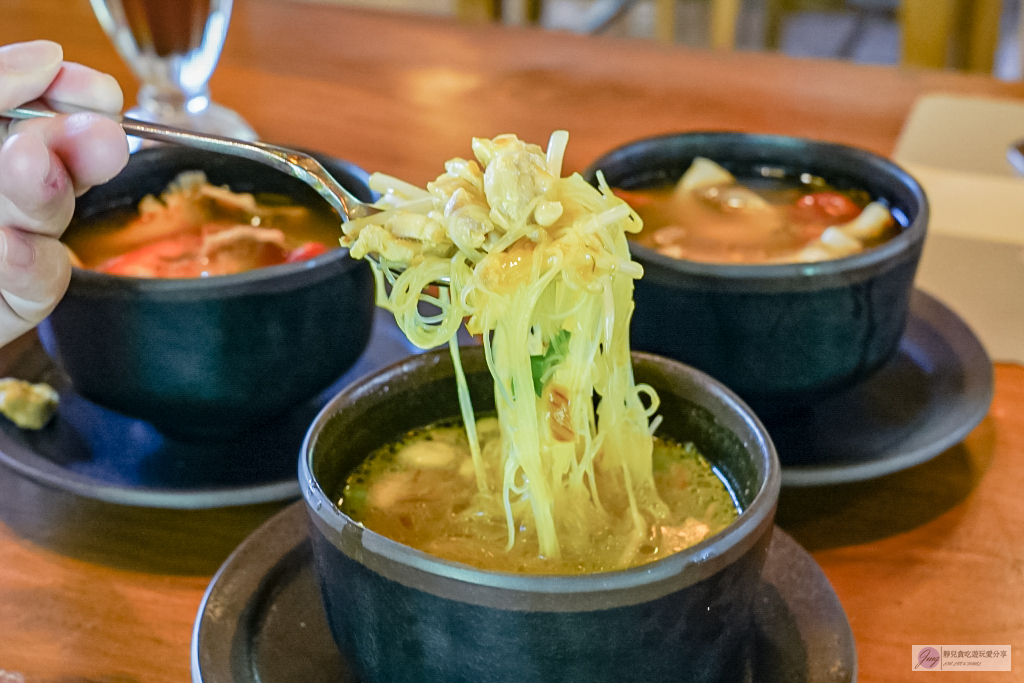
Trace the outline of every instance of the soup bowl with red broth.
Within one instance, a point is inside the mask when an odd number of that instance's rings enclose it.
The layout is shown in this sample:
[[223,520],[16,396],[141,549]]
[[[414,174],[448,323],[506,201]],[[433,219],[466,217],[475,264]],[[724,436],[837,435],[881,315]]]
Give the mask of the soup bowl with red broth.
[[[644,229],[633,237],[630,251],[646,272],[636,284],[631,336],[633,347],[675,358],[711,374],[742,396],[764,418],[791,415],[811,402],[851,387],[881,367],[896,351],[907,320],[910,297],[928,221],[928,203],[920,184],[893,162],[861,149],[800,138],[727,132],[694,132],[647,138],[614,149],[590,164],[584,176],[596,185],[598,172],[643,217]],[[714,165],[692,171],[695,160],[710,160]]]
[[[104,407],[150,422],[166,434],[188,438],[223,438],[253,428],[312,398],[339,378],[358,358],[368,342],[374,313],[372,276],[365,263],[354,261],[339,247],[340,219],[316,192],[298,180],[255,162],[187,148],[166,146],[134,153],[122,174],[78,198],[74,219],[62,239],[75,256],[71,283],[63,300],[39,329],[43,344],[70,378],[77,392]],[[327,170],[360,199],[372,200],[365,172],[346,162],[320,157]]]

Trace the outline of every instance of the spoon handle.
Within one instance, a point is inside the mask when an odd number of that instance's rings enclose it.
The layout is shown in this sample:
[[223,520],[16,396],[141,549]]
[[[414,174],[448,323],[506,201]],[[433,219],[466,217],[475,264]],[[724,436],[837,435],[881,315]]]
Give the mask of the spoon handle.
[[1024,175],[1024,139],[1020,139],[1013,143],[1007,150],[1007,158],[1018,174]]
[[181,145],[244,158],[270,166],[308,184],[336,209],[345,221],[376,213],[380,210],[360,201],[334,179],[322,165],[309,155],[295,150],[260,142],[248,142],[225,137],[195,132],[139,120],[123,116],[60,103],[36,101],[5,111],[0,111],[0,118],[19,119],[49,118],[62,114],[85,112],[97,114],[118,122],[127,134],[148,140]]

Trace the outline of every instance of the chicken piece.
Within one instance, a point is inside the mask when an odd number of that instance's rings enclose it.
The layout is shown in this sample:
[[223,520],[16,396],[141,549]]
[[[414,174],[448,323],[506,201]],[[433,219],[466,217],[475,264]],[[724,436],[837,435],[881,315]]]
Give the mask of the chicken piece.
[[848,256],[859,252],[863,250],[863,245],[859,240],[851,236],[841,229],[834,227],[829,227],[822,234],[820,238],[820,243],[832,254],[833,258],[838,258]]
[[523,151],[542,157],[546,162],[545,152],[540,146],[522,141],[514,134],[502,134],[492,139],[482,138],[473,138],[471,145],[474,154],[479,162],[485,167],[491,163],[497,155]]
[[830,260],[836,258],[823,244],[817,242],[809,245],[795,254],[777,260],[781,263],[812,263]]
[[209,275],[218,275],[238,273],[257,268],[285,263],[288,253],[283,232],[276,229],[254,227],[249,225],[237,225],[224,228],[212,225],[204,227],[198,255],[198,265],[202,271]]
[[201,225],[210,219],[209,210],[209,203],[202,201],[202,191],[207,184],[205,174],[201,171],[187,171],[178,175],[161,194],[159,201],[151,196],[143,199],[139,207],[141,214],[158,212],[162,209],[179,214],[186,218],[191,226]]
[[509,226],[521,223],[527,218],[526,213],[535,198],[547,192],[556,180],[548,169],[546,157],[538,146],[524,143],[513,135],[502,135],[491,141],[474,138],[473,145],[474,152],[485,166],[483,177],[485,196],[491,209],[507,219]]
[[224,227],[216,223],[203,227],[202,235],[186,234],[152,243],[111,259],[96,268],[100,271],[122,276],[152,278],[189,278],[213,275],[233,274],[256,268],[284,263],[288,256],[284,234],[279,230],[240,225]]
[[467,457],[463,459],[458,468],[459,476],[465,479],[471,479],[475,477],[475,466],[471,457]]
[[412,239],[437,245],[446,244],[451,244],[444,227],[438,222],[423,214],[402,212],[395,214],[386,220],[384,224],[385,229],[398,238],[405,239]]
[[609,256],[600,239],[596,234],[586,234],[581,231],[567,231],[556,243],[564,255],[563,270],[568,281],[581,288],[598,287],[601,279],[610,276],[619,265],[618,260]]
[[411,264],[421,256],[432,255],[449,257],[456,251],[450,242],[441,245],[410,239],[397,237],[380,225],[368,224],[362,227],[355,239],[347,235],[342,238],[342,246],[349,247],[351,257],[358,259],[370,254],[376,254],[388,261],[401,264]]
[[427,187],[431,194],[443,203],[443,218],[448,227],[449,238],[461,249],[469,251],[477,250],[483,245],[488,234],[494,229],[483,188],[483,175],[476,162],[459,159],[453,159],[446,163],[447,173],[443,174],[435,181],[428,183]]
[[446,163],[446,172],[433,181],[427,183],[427,189],[429,193],[444,203],[459,189],[463,189],[470,195],[482,201],[484,193],[483,173],[476,161],[468,161],[456,158]]
[[309,216],[309,209],[303,206],[287,205],[279,206],[259,204],[253,195],[248,193],[237,193],[232,191],[227,187],[217,187],[206,183],[200,190],[200,195],[211,200],[222,213],[233,214],[236,218],[241,217],[257,226],[272,219],[280,218],[290,220],[301,220]]
[[865,207],[858,216],[851,221],[837,228],[850,237],[863,241],[879,238],[887,228],[891,227],[895,222],[889,210],[879,202],[872,202]]
[[0,412],[22,429],[40,430],[47,424],[55,412],[59,401],[59,395],[52,387],[44,383],[36,384],[13,378],[2,378],[0,382]]
[[139,247],[180,235],[187,232],[192,232],[213,219],[213,204],[217,201],[226,201],[237,211],[242,207],[247,221],[256,202],[251,195],[237,195],[226,189],[216,188],[207,184],[205,174],[200,171],[190,171],[179,174],[158,199],[152,195],[145,196],[139,203],[139,217],[107,239],[108,249],[125,254]]
[[208,184],[204,184],[199,191],[201,195],[210,199],[222,207],[255,215],[261,214],[261,210],[252,194],[246,193],[236,193],[225,187],[218,187]]
[[460,178],[471,184],[477,189],[479,193],[483,193],[483,172],[479,165],[476,161],[459,158],[453,158],[445,163],[446,175]]
[[741,185],[722,185],[702,189],[696,193],[699,197],[719,210],[725,212],[744,212],[748,213],[769,212],[773,217],[777,216],[778,211],[763,198],[755,192]]
[[675,193],[687,193],[703,191],[715,186],[730,186],[736,183],[735,177],[720,165],[708,159],[701,157],[696,157],[677,184]]
[[144,199],[140,206],[140,213],[155,212],[168,208],[178,211],[184,210],[191,214],[191,222],[193,226],[198,226],[210,221],[215,213],[227,214],[237,219],[248,221],[253,217],[271,217],[282,216],[295,219],[299,219],[308,215],[308,208],[300,206],[284,206],[260,205],[252,193],[235,192],[226,186],[219,187],[210,184],[202,171],[188,171],[180,174],[169,185],[158,200],[151,196]]
[[379,225],[369,224],[362,227],[355,239],[347,235],[342,238],[342,246],[348,247],[353,258],[359,259],[364,257],[368,254],[376,254],[388,261],[405,264],[410,264],[414,258],[422,253],[422,245],[417,241],[397,238]]
[[435,440],[420,440],[405,446],[399,453],[397,457],[398,461],[407,467],[412,467],[428,469],[443,468],[447,467],[454,463],[457,455],[455,448],[450,444]]
[[481,418],[476,420],[476,430],[481,444],[500,437],[500,429],[498,420],[494,417]]
[[493,231],[495,226],[490,218],[490,213],[487,207],[481,203],[477,203],[464,190],[459,189],[449,200],[445,207],[445,215],[448,219],[449,237],[459,248],[468,251],[480,249],[484,244],[489,233]]
[[412,485],[414,481],[414,471],[401,471],[389,473],[379,478],[377,482],[369,489],[367,500],[369,505],[381,509],[388,509],[400,502],[414,495]]
[[663,548],[671,553],[675,553],[698,543],[708,536],[710,529],[708,525],[689,516],[681,526],[660,526]]
[[269,228],[262,228],[246,225],[236,225],[223,228],[212,226],[204,228],[200,253],[205,257],[209,257],[213,252],[223,249],[229,249],[234,245],[240,242],[252,242],[272,244],[285,250],[285,236],[281,230]]
[[196,170],[182,172],[172,181],[168,185],[161,195],[165,199],[175,195],[189,195],[198,196],[204,186],[207,185],[207,179],[203,171]]
[[177,202],[169,206],[152,196],[148,196],[139,203],[140,216],[118,231],[104,238],[105,248],[110,252],[126,253],[141,246],[193,231],[196,225],[202,224],[208,218],[193,203]]

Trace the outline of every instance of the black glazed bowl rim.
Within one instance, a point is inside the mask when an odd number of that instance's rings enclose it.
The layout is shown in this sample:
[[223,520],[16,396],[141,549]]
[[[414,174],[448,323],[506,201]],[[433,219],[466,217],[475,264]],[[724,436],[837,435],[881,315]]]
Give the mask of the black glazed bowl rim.
[[[755,443],[742,440],[745,447],[756,452],[764,462],[764,476],[753,498],[729,526],[702,542],[657,561],[621,570],[575,575],[539,575],[485,570],[437,557],[397,542],[362,526],[340,511],[313,475],[312,462],[317,436],[336,412],[336,407],[351,397],[378,387],[387,387],[392,378],[432,365],[450,356],[446,348],[407,358],[347,386],[327,403],[311,424],[301,447],[298,466],[300,483],[308,512],[339,534],[356,527],[361,530],[363,544],[369,552],[435,577],[477,587],[518,593],[582,595],[626,591],[688,576],[684,583],[672,588],[677,590],[712,575],[747,552],[758,536],[757,531],[772,523],[781,485],[781,467],[773,444],[765,428],[755,414],[736,394],[705,373],[672,359],[636,351],[632,352],[633,360],[654,361],[671,366],[735,413],[755,437]],[[460,596],[460,600],[477,602],[480,596]],[[470,347],[462,349],[463,358],[478,349]]]
[[[233,274],[194,278],[145,278],[110,274],[76,266],[72,267],[71,287],[86,291],[149,295],[159,298],[163,295],[174,297],[217,298],[242,293],[252,293],[255,286],[277,280],[287,280],[291,289],[329,276],[321,272],[325,266],[334,265],[330,272],[343,271],[362,266],[362,262],[348,257],[349,250],[339,246],[330,248],[326,253],[307,260],[262,267]],[[357,179],[364,187],[369,187],[369,173],[352,162],[323,154],[311,152],[331,173],[332,167],[340,169]],[[183,148],[168,145],[144,148],[132,154],[131,158],[143,159]],[[220,156],[229,159],[233,156],[192,148],[191,153],[210,156]],[[76,217],[84,199],[78,198],[76,205]],[[333,211],[324,199],[323,207]],[[341,221],[339,217],[339,240]]]
[[[706,140],[710,142],[731,142],[767,149],[790,149],[801,146],[822,156],[829,155],[838,156],[856,163],[859,167],[883,173],[901,182],[910,192],[919,205],[919,211],[911,223],[886,242],[850,256],[809,263],[757,264],[726,264],[701,262],[669,257],[636,242],[630,241],[630,251],[641,260],[702,279],[744,281],[749,283],[770,282],[777,285],[782,280],[815,280],[845,284],[858,273],[874,272],[924,240],[929,217],[929,207],[926,194],[916,179],[894,162],[867,150],[842,144],[793,136],[714,130],[671,133],[636,139],[607,151],[586,167],[582,175],[588,182],[595,183],[597,170],[617,158],[627,157],[646,147],[652,147],[681,139]],[[757,162],[771,164],[770,158]]]

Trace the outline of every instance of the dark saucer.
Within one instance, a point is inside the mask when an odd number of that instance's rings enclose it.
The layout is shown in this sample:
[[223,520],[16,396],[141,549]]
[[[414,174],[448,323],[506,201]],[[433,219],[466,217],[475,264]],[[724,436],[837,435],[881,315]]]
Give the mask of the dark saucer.
[[[3,373],[31,381],[47,381],[62,396],[57,415],[42,431],[24,431],[0,417],[0,463],[36,482],[84,496],[118,504],[168,508],[193,509],[233,506],[292,499],[300,494],[296,473],[297,457],[307,428],[326,401],[352,380],[417,352],[403,336],[391,315],[377,309],[372,336],[362,356],[340,379],[313,399],[282,416],[228,441],[181,441],[165,436],[150,424],[103,408],[75,394],[70,382],[38,344],[23,354]],[[267,377],[267,391],[273,391],[273,377]]]
[[[212,580],[198,612],[192,640],[192,673],[194,683],[318,683],[355,681],[333,641],[327,625],[312,564],[312,548],[308,534],[308,516],[302,504],[296,503],[266,522],[230,556]],[[755,606],[751,665],[748,680],[766,683],[842,683],[856,681],[856,650],[846,615],[834,591],[814,559],[786,534],[776,527],[763,573],[763,580]]]
[[982,344],[962,319],[938,300],[916,289],[911,298],[909,319],[896,356],[874,375],[854,388],[816,404],[801,413],[783,416],[760,414],[779,452],[783,486],[812,486],[872,479],[923,463],[960,442],[987,414],[994,390],[992,364]]

